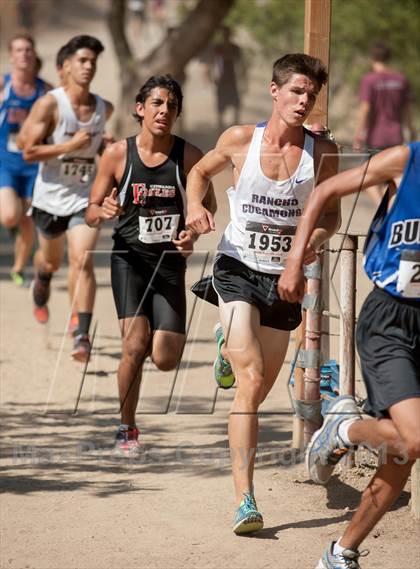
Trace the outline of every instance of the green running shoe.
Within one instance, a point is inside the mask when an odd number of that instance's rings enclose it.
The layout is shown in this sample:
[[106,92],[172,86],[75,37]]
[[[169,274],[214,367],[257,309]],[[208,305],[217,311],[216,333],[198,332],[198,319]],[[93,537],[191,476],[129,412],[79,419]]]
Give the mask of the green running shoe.
[[11,279],[14,283],[16,286],[21,287],[27,288],[27,282],[22,271],[12,271],[10,274]]
[[244,498],[236,512],[233,523],[233,532],[238,535],[257,531],[262,529],[264,525],[262,514],[257,509],[257,505],[254,496],[248,493],[244,493]]
[[214,330],[217,346],[217,356],[213,365],[214,371],[215,379],[219,387],[224,389],[228,389],[232,387],[235,383],[235,379],[232,368],[229,362],[222,357],[221,352],[221,348],[224,342],[225,342],[221,325],[220,323],[217,323]]

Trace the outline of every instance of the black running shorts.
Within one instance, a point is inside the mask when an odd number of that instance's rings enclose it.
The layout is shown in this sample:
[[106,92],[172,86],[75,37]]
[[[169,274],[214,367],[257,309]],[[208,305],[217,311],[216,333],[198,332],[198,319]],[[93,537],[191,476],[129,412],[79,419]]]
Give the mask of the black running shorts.
[[359,316],[357,330],[357,346],[360,357],[363,376],[366,386],[368,398],[365,408],[366,412],[376,417],[389,417],[388,409],[393,405],[403,400],[420,396],[420,302],[399,299],[380,289],[376,288],[369,294],[363,305]]
[[212,281],[206,277],[194,285],[191,290],[197,295],[218,306],[218,294],[225,303],[236,301],[243,301],[256,306],[260,312],[260,325],[287,331],[297,328],[301,321],[301,305],[297,303],[289,303],[280,299],[277,292],[277,284],[279,275],[273,275],[256,271],[248,267],[238,260],[225,255],[221,255],[215,260]]
[[85,225],[85,214],[86,208],[85,208],[78,212],[67,216],[57,216],[49,213],[36,207],[32,207],[32,215],[35,225],[45,239],[53,239],[60,236],[77,225]]
[[185,259],[180,260],[179,267],[169,266],[158,261],[153,262],[142,254],[131,250],[124,252],[114,249],[111,256],[111,281],[114,299],[119,319],[129,318],[142,315],[148,318],[152,330],[164,330],[185,334],[186,312],[185,277]]

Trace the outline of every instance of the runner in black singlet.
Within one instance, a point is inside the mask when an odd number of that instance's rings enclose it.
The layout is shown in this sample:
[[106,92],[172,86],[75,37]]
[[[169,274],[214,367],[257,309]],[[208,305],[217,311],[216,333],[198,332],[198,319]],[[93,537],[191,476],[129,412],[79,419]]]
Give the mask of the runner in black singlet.
[[[142,128],[139,135],[115,143],[105,150],[91,195],[85,221],[95,227],[105,220],[118,217],[114,233],[114,247],[111,259],[111,278],[114,297],[123,339],[122,356],[118,371],[118,382],[121,407],[121,424],[117,434],[116,451],[120,453],[131,453],[138,449],[138,431],[135,420],[143,362],[148,355],[160,370],[169,371],[177,366],[181,357],[185,341],[185,318],[186,312],[185,281],[186,259],[192,252],[195,237],[192,231],[185,229],[185,185],[186,175],[202,156],[201,151],[170,132],[182,108],[182,92],[180,86],[171,76],[152,76],[140,90],[136,98],[136,115]],[[215,200],[211,189],[208,207],[215,211]]]

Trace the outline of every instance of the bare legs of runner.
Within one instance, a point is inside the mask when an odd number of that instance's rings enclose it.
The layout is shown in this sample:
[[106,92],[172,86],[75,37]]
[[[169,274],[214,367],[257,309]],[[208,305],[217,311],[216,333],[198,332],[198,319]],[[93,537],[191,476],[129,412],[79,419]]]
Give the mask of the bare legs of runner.
[[120,320],[120,327],[123,340],[122,347],[122,355],[118,371],[118,384],[121,412],[121,424],[135,426],[135,415],[138,402],[142,368],[145,358],[149,355],[157,368],[163,371],[169,371],[176,368],[181,358],[185,342],[185,335],[169,331],[157,330],[152,336],[148,319],[144,316],[133,317]]
[[353,444],[362,444],[379,450],[382,457],[382,462],[367,488],[363,493],[360,505],[340,540],[340,545],[347,549],[356,550],[377,523],[384,515],[399,496],[409,476],[414,459],[420,458],[420,398],[410,398],[389,407],[390,419],[368,419],[351,423],[348,430],[349,441]]
[[226,344],[227,357],[231,364],[235,374],[237,387],[229,419],[229,440],[237,505],[241,502],[244,493],[252,493],[254,464],[258,437],[258,409],[270,391],[277,377],[285,358],[289,340],[289,332],[261,326],[259,310],[254,306],[242,301],[224,303],[219,296],[220,316]]
[[14,263],[11,269],[12,273],[22,273],[27,263],[33,248],[35,237],[35,227],[32,218],[26,215],[27,211],[30,206],[30,199],[21,199],[11,187],[4,187],[0,189],[0,224],[9,229],[18,228],[18,233],[15,240],[14,257]]

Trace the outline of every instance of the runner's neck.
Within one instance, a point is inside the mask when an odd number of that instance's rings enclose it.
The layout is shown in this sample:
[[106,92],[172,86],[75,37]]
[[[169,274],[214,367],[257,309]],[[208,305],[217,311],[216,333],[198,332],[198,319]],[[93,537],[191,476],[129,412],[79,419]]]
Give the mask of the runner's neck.
[[143,162],[148,166],[153,166],[157,164],[161,161],[163,156],[168,157],[173,147],[176,138],[171,134],[161,137],[156,137],[149,131],[143,128],[140,134],[136,138],[136,144],[138,152]]
[[36,77],[32,71],[28,70],[24,70],[14,69],[11,74],[11,79],[13,88],[16,92],[16,88],[33,87],[35,86],[35,81]]
[[75,83],[69,77],[67,85],[64,88],[64,89],[74,109],[77,110],[82,104],[87,106],[95,104],[95,99],[90,91],[90,85],[84,86],[79,85]]
[[303,126],[294,127],[290,127],[284,123],[279,123],[276,117],[271,117],[267,124],[264,134],[264,139],[269,145],[276,146],[281,149],[287,145],[293,145],[302,148],[304,145],[305,135]]

